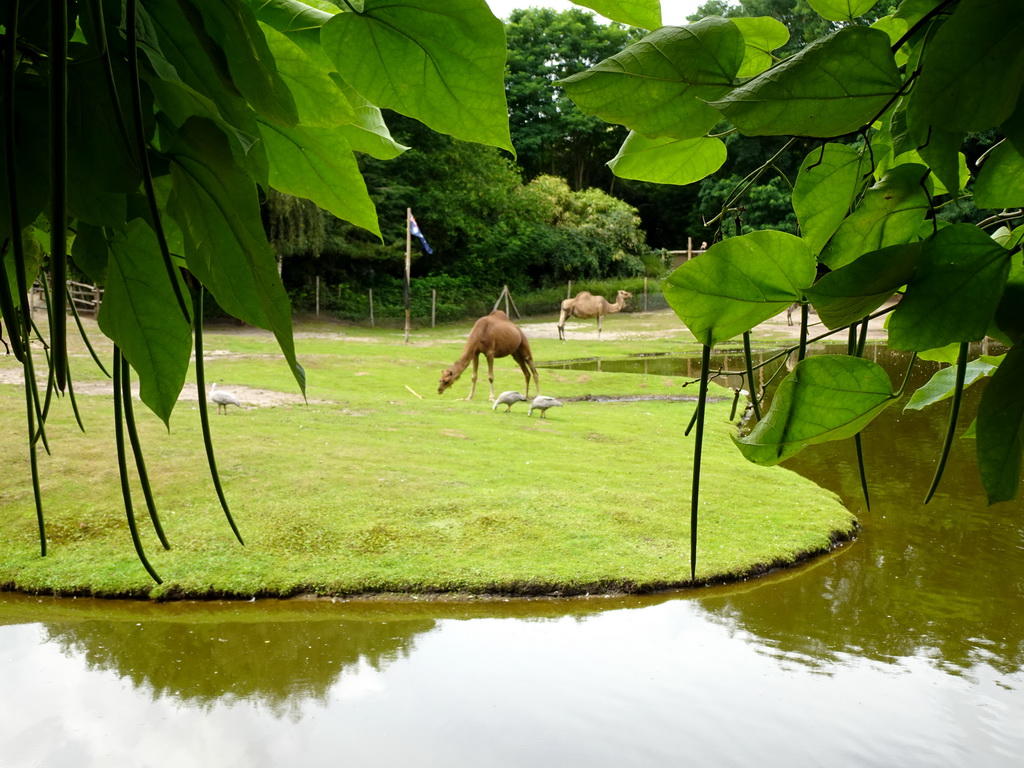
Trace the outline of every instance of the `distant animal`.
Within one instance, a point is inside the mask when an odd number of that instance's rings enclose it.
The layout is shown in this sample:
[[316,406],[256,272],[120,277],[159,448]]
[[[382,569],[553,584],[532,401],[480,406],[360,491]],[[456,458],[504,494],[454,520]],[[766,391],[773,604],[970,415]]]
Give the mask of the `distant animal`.
[[602,319],[604,315],[619,312],[623,309],[627,300],[633,297],[629,291],[619,290],[614,304],[607,301],[604,297],[596,296],[586,291],[582,291],[572,298],[564,300],[561,303],[558,325],[559,338],[565,340],[564,327],[566,320],[570,317],[585,319],[597,317],[598,339],[600,340],[602,325]]
[[546,409],[554,407],[562,407],[563,403],[553,397],[545,396],[537,396],[532,402],[527,416],[532,416],[533,410],[539,410],[541,414],[540,418],[545,418]]
[[512,405],[518,402],[525,402],[529,399],[517,391],[505,391],[500,394],[492,406],[492,410],[496,410],[499,405],[506,405],[506,413],[510,412]]
[[489,400],[495,400],[493,367],[495,358],[510,356],[518,363],[526,378],[526,395],[529,396],[531,372],[539,395],[539,378],[533,360],[528,340],[522,330],[509,319],[506,313],[500,310],[495,310],[476,321],[472,329],[462,354],[452,366],[442,371],[437,394],[442,393],[454,383],[472,361],[472,385],[467,399],[473,399],[478,375],[479,355],[484,355],[487,360],[490,389]]
[[243,406],[235,396],[228,392],[222,390],[218,391],[216,381],[211,386],[210,396],[211,400],[217,404],[218,408],[218,413],[222,412],[226,414],[229,405],[234,405],[243,408]]

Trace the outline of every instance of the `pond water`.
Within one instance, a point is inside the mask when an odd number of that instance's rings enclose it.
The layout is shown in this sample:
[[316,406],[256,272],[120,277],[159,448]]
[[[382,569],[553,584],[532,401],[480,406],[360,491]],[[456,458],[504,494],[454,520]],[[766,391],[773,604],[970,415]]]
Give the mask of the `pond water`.
[[[970,461],[971,441],[959,441],[936,499],[922,506],[945,426],[946,406],[904,415],[893,407],[865,433],[863,442],[872,483],[870,511],[864,506],[851,442],[807,451],[786,464],[840,494],[862,521],[857,540],[800,568],[737,585],[643,597],[453,603],[291,601],[244,603],[140,604],[0,595],[0,766],[8,767],[142,765],[579,766],[776,765],[817,766],[1019,766],[1024,745],[1024,503],[986,505]],[[968,424],[978,393],[971,393],[962,424]],[[923,382],[934,368],[917,370],[914,383]],[[879,360],[898,369],[904,359]],[[680,403],[684,421],[693,405]]]

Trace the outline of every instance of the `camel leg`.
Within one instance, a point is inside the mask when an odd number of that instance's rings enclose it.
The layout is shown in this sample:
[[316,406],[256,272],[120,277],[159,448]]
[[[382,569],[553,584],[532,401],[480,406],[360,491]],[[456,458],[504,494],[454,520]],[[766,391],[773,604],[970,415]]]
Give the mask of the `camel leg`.
[[561,310],[559,319],[558,324],[558,332],[560,340],[565,340],[564,331],[564,325],[567,318],[568,314],[565,310]]
[[474,397],[478,374],[478,370],[479,356],[475,356],[473,359],[473,363],[471,383],[471,389],[469,395],[466,399],[471,401]]
[[489,399],[492,403],[495,399],[494,388],[494,374],[493,370],[494,362],[494,357],[490,355],[487,356],[488,368],[488,375],[490,387],[490,394]]

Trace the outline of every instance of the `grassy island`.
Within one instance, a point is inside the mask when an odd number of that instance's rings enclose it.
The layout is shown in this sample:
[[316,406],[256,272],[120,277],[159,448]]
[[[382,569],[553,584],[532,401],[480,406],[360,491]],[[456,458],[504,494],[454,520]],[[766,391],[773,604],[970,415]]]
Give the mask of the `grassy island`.
[[[508,414],[491,410],[484,361],[475,401],[467,401],[470,371],[443,396],[436,395],[439,372],[459,356],[470,324],[415,331],[408,345],[401,330],[302,322],[296,327],[296,345],[309,380],[304,404],[271,335],[246,328],[213,328],[206,335],[207,379],[234,393],[248,408],[210,414],[221,481],[246,545],[236,542],[217,500],[204,456],[194,378],[188,380],[169,430],[137,401],[135,409],[156,504],[171,550],[160,547],[137,483],[132,496],[147,555],[164,584],[153,583],[135,556],[126,523],[114,453],[110,386],[82,348],[71,358],[75,392],[87,432],[80,432],[67,399],[55,403],[46,427],[51,454],[39,453],[48,553],[41,558],[24,433],[24,396],[8,365],[0,382],[1,443],[7,469],[0,477],[0,586],[38,593],[161,598],[452,593],[531,595],[646,591],[689,583],[689,499],[693,440],[683,434],[696,404],[673,398],[697,394],[678,377],[540,368],[541,391],[564,401],[543,420],[519,403]],[[731,444],[731,392],[723,389],[721,400],[710,407],[706,432],[697,583],[738,579],[827,550],[855,528],[855,520],[834,495],[783,468],[763,468],[745,462]],[[569,341],[557,340],[554,318],[522,322],[539,365],[558,360],[693,351],[692,339],[670,312],[615,316],[598,343],[591,327],[569,328]],[[523,377],[509,357],[496,362],[496,391],[523,388]],[[585,395],[643,399],[593,400]]]

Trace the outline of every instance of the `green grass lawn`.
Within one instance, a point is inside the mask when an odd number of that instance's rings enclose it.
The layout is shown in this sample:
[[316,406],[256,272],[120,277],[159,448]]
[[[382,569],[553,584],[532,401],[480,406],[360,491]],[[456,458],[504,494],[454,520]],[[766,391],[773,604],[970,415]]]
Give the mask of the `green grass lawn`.
[[[519,403],[508,415],[490,410],[484,365],[475,401],[467,401],[470,371],[443,396],[435,394],[440,370],[458,358],[470,324],[415,331],[408,345],[401,330],[342,326],[324,321],[297,323],[297,350],[307,372],[309,404],[257,405],[211,418],[219,470],[245,546],[235,540],[217,501],[205,460],[196,401],[179,400],[169,431],[137,401],[136,410],[158,510],[172,548],[164,552],[151,528],[140,489],[134,484],[135,509],[148,557],[165,582],[156,586],[139,563],[129,537],[114,457],[111,396],[102,393],[77,396],[88,433],[78,431],[67,399],[55,403],[46,429],[52,454],[39,453],[49,554],[40,558],[24,431],[23,388],[0,383],[1,442],[8,467],[0,478],[0,586],[34,592],[161,597],[330,595],[454,592],[460,593],[563,594],[647,590],[689,584],[689,504],[693,438],[683,435],[696,404],[662,400],[622,402],[571,401],[585,395],[678,395],[695,391],[672,377],[540,369],[542,392],[567,401],[543,420]],[[835,497],[784,468],[760,468],[745,462],[731,444],[730,392],[720,390],[723,400],[710,406],[703,470],[697,583],[737,578],[821,552],[853,531],[854,519]],[[207,377],[246,400],[247,387],[297,394],[297,388],[269,333],[221,326],[206,331]],[[619,315],[604,324],[622,338],[601,340],[530,339],[538,363],[567,358],[692,351],[688,333],[644,338],[651,324],[678,325],[654,315]],[[523,388],[522,374],[508,357],[496,364],[496,391]],[[79,392],[101,378],[81,348],[71,362]],[[110,348],[94,333],[102,357]]]

